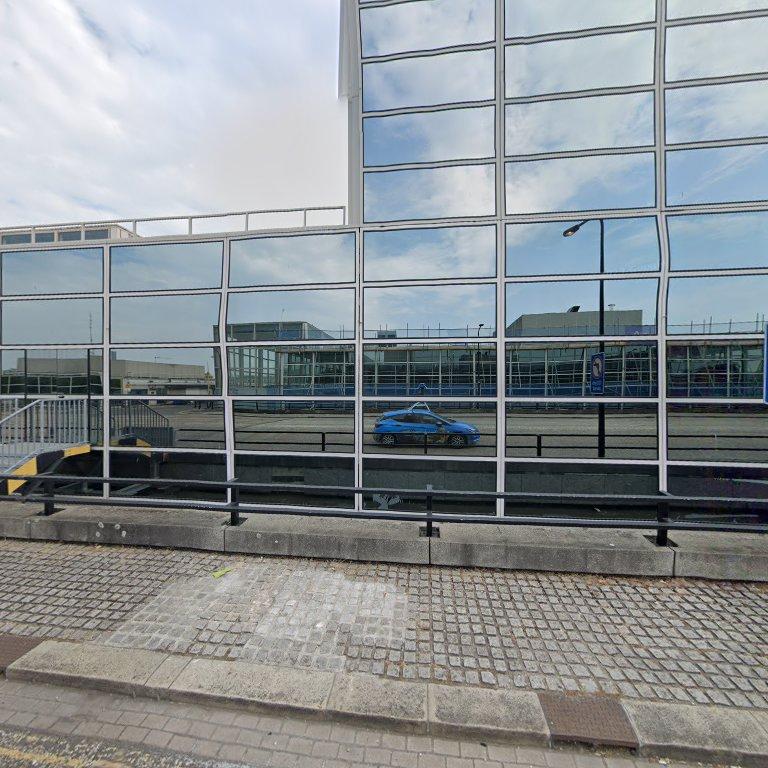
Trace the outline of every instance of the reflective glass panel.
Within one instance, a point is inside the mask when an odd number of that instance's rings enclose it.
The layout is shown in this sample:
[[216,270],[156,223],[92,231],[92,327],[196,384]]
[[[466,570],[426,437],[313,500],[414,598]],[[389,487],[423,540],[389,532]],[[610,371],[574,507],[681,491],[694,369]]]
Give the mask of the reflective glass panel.
[[496,273],[496,228],[492,226],[477,227],[450,227],[380,231],[369,231],[364,234],[364,279],[374,281],[409,280],[451,278],[494,277]]
[[163,396],[208,396],[221,394],[221,378],[219,350],[211,347],[198,348],[111,349],[110,361],[110,390],[112,394]]
[[[0,352],[0,395],[23,395],[25,391],[25,375],[24,350],[8,350]],[[24,404],[14,399],[0,399],[0,421],[20,408]]]
[[666,80],[673,81],[764,72],[768,70],[768,46],[764,45],[768,33],[768,18],[754,18],[715,23],[708,23],[667,28],[666,63]]
[[654,21],[655,17],[655,0],[564,0],[505,0],[505,37],[521,37]]
[[346,401],[265,401],[261,400],[243,401],[234,401],[235,446],[237,450],[252,451],[354,453],[355,432],[354,427],[354,403]]
[[204,342],[218,340],[219,308],[220,298],[218,294],[199,294],[195,295],[180,295],[115,298],[111,299],[111,339],[113,343]]
[[[391,509],[414,511],[426,511],[424,496],[408,495],[407,490],[426,490],[428,486],[435,490],[484,492],[493,494],[496,490],[496,468],[493,462],[463,462],[447,460],[430,460],[366,458],[363,463],[363,485],[370,488],[392,490],[364,496],[364,508],[382,511]],[[495,515],[495,499],[453,498],[441,498],[438,492],[433,501],[433,510],[447,513]]]
[[355,280],[355,233],[347,233],[278,237],[268,237],[231,241],[230,286],[282,285],[351,282]]
[[[757,467],[722,467],[668,466],[668,485],[670,493],[683,496],[705,496],[735,498],[768,498],[768,470]],[[713,511],[720,522],[723,518],[721,510],[707,511],[698,507],[690,510],[680,510],[677,514],[684,515],[687,520],[711,517]],[[733,513],[732,520],[744,523],[755,523],[764,522],[756,512],[743,509]]]
[[365,346],[363,354],[363,378],[364,394],[373,396],[402,397],[491,397],[496,394],[497,378],[495,345],[486,343],[454,343],[443,345],[395,345]]
[[216,288],[221,287],[223,247],[223,242],[204,243],[175,243],[144,245],[116,246],[111,248],[111,290],[116,291],[176,290],[183,289]]
[[2,305],[2,333],[1,338],[3,344],[75,344],[102,343],[102,299],[52,299],[50,300],[33,300],[5,301]]
[[672,216],[667,219],[670,247],[671,269],[676,270],[723,269],[758,267],[768,267],[768,212],[747,212],[743,213],[706,214],[687,216]]
[[417,402],[378,401],[364,403],[363,431],[364,435],[363,450],[369,453],[424,455],[494,456],[496,452],[496,407],[494,403],[472,402]]
[[768,407],[761,405],[715,405],[699,404],[693,405],[671,404],[668,411],[668,427],[669,433],[668,454],[670,460],[685,461],[731,462],[768,462]]
[[755,201],[768,199],[768,145],[757,145],[683,150],[667,152],[667,200],[669,205],[685,205],[724,202]]
[[738,275],[725,277],[671,278],[669,282],[668,299],[668,334],[680,334],[763,333],[766,321],[766,295],[768,291],[768,275]]
[[655,405],[635,404],[546,403],[508,403],[506,407],[506,456],[518,458],[570,458],[657,459],[657,409]]
[[743,11],[764,9],[768,7],[766,0],[667,0],[667,16],[671,19],[675,18],[692,17],[701,15],[722,14]]
[[506,163],[506,208],[508,214],[652,207],[655,201],[655,173],[654,154],[642,153],[553,159]]
[[[281,488],[260,492],[254,489],[241,491],[241,502],[261,505],[330,507],[349,508],[354,506],[354,493],[330,490],[313,490],[307,486],[354,488],[355,484],[354,462],[353,458],[297,456],[259,456],[235,455],[235,471],[239,481],[248,483],[279,484]],[[325,524],[320,520],[320,527]]]
[[604,310],[602,319],[600,311],[600,280],[561,282],[509,283],[506,289],[507,313],[507,336],[554,336],[599,335],[601,324],[605,335],[633,336],[656,333],[656,317],[658,280],[604,280]]
[[371,111],[455,103],[460,102],[492,100],[495,96],[494,59],[494,50],[473,51],[409,58],[363,65],[363,111]]
[[[564,237],[563,233],[579,225],[579,221],[563,221],[542,223],[506,225],[506,271],[508,276],[575,274],[600,273],[600,221],[593,220],[584,224],[572,236]],[[634,272],[658,270],[660,262],[659,241],[655,217],[626,219],[605,219],[604,272]]]
[[653,145],[654,141],[654,95],[650,93],[629,94],[546,101],[523,104],[514,104],[505,106],[505,151],[507,155],[515,155]]
[[507,46],[505,50],[506,64],[506,97],[511,98],[614,87],[652,84],[654,79],[654,44],[655,34],[653,29],[615,34],[606,34],[562,40]]
[[82,350],[36,349],[25,352],[20,350],[14,353],[17,379],[16,384],[30,396],[43,395],[75,396],[80,397],[90,395],[102,395],[102,354],[100,350]]
[[365,166],[380,166],[410,163],[470,159],[493,157],[495,153],[495,110],[492,106],[467,109],[455,109],[381,117],[365,118],[363,123]]
[[31,233],[16,233],[14,234],[7,234],[0,236],[0,244],[5,245],[14,245],[27,244],[32,242]]
[[229,341],[308,340],[339,339],[355,338],[355,289],[331,289],[333,290],[271,291],[230,294],[228,300],[227,337]]
[[355,396],[354,350],[352,346],[338,347],[312,346],[308,347],[293,347],[240,346],[228,348],[230,395],[307,396]]
[[492,285],[465,285],[461,286],[438,286],[383,288],[367,288],[364,292],[364,333],[366,338],[409,338],[486,337],[495,335],[496,286]]
[[655,397],[657,393],[657,348],[655,343],[642,343],[630,342],[622,343],[608,342],[602,351],[598,343],[544,344],[507,344],[507,395],[513,397],[591,397],[590,386],[590,364],[591,356],[601,351],[606,355],[605,397]]
[[477,216],[491,216],[495,214],[495,167],[491,165],[466,165],[439,168],[390,171],[364,174],[364,206],[366,222],[449,218]]
[[433,0],[426,2],[422,1],[398,3],[394,5],[361,10],[362,54],[366,57],[492,41],[495,37],[494,16],[494,0]]
[[768,135],[768,81],[756,81],[687,88],[675,88],[666,91],[666,123],[667,141],[671,143],[748,138]]
[[80,293],[100,293],[102,289],[103,268],[102,263],[103,253],[100,248],[75,248],[32,251],[7,252],[0,254],[0,263],[2,275],[2,295]]
[[684,397],[763,398],[763,344],[759,342],[734,342],[694,341],[667,344],[667,392],[670,397]]
[[112,446],[129,447],[201,449],[225,449],[224,416],[224,403],[220,400],[201,401],[167,400],[133,400],[111,400],[110,405],[110,440]]

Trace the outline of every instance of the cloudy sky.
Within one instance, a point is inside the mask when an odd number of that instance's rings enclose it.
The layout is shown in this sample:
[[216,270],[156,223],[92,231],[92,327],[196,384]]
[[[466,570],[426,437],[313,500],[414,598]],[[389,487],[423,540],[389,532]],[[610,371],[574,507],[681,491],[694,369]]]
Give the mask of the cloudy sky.
[[240,209],[344,204],[346,199],[346,106],[337,99],[338,0],[55,0],[0,0],[0,161],[3,182],[0,194],[0,226],[45,222],[209,212]]

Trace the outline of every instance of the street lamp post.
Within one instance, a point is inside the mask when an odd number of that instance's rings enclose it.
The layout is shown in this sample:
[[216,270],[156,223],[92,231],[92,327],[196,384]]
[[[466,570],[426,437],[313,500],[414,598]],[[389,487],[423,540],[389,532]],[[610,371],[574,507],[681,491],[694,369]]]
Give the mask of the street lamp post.
[[[601,401],[598,404],[598,458],[605,458],[606,446],[605,403]],[[605,331],[605,305],[604,282],[601,276],[599,284],[599,333],[600,337],[599,348],[600,353],[605,353],[605,343],[603,339]],[[602,277],[605,273],[605,222],[603,218],[598,219],[600,230],[600,253],[599,272]],[[568,238],[576,234],[583,225],[593,220],[587,219],[571,227],[563,232],[563,237]]]

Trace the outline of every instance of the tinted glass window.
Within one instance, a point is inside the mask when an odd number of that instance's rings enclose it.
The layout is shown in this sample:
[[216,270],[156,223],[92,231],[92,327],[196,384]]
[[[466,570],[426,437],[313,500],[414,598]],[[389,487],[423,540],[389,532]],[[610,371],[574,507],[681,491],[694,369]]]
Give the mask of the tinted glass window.
[[[700,496],[704,495],[716,497],[768,498],[768,470],[758,467],[720,467],[668,466],[668,484],[670,493],[686,496]],[[709,516],[713,513],[696,508],[687,511],[685,517],[689,520]],[[750,515],[750,521],[754,523],[755,517]]]
[[652,84],[654,79],[654,44],[655,34],[653,29],[633,32],[590,36],[573,39],[509,46],[505,49],[506,63],[506,97],[511,98],[613,87]]
[[715,23],[671,27],[667,29],[666,62],[666,78],[671,81],[763,72],[768,70],[768,48],[765,44],[768,27],[768,18],[754,18]]
[[324,346],[294,347],[239,346],[228,348],[230,395],[307,396],[355,396],[354,351],[353,347],[328,347]]
[[6,252],[0,255],[0,264],[2,268],[2,294],[7,295],[77,293],[98,293],[102,292],[103,268],[102,263],[103,253],[100,248],[77,248],[34,251]]
[[409,2],[363,10],[360,15],[361,20],[363,56],[373,56],[445,47],[464,44],[492,41],[495,35],[494,20],[494,0],[432,0],[428,2]]
[[403,287],[393,288],[367,288],[364,293],[364,314],[365,336],[369,338],[388,338],[481,337],[493,336],[495,332],[495,285],[467,285],[459,286]]
[[467,217],[472,216],[492,216],[495,212],[495,169],[493,165],[468,165],[461,166],[368,173],[364,174],[365,218],[366,222]]
[[[571,236],[565,238],[562,234],[580,223],[569,221],[530,224],[508,225],[506,229],[506,246],[507,276],[600,273],[600,222],[595,219],[584,224]],[[605,237],[605,272],[632,272],[658,270],[660,261],[658,232],[655,218],[604,219]]]
[[111,248],[111,286],[113,291],[130,291],[217,288],[221,285],[223,242],[207,243],[176,243],[130,246],[116,246]]
[[355,281],[355,233],[342,233],[338,234],[259,238],[244,240],[232,240],[231,245],[230,286],[310,284]]
[[667,141],[671,143],[748,138],[768,135],[768,84],[765,80],[755,82],[737,83],[689,88],[675,88],[666,91],[666,123]]
[[618,3],[614,0],[548,0],[544,3],[540,0],[505,0],[505,37],[519,37],[637,23],[653,21],[655,17],[655,0],[622,0]]
[[365,119],[363,124],[365,157],[365,165],[373,166],[493,157],[495,153],[495,110],[492,106],[472,109],[454,109]]
[[[590,281],[513,283],[507,285],[507,336],[539,336],[596,335],[600,333],[601,318],[599,308],[600,281]],[[656,333],[657,280],[605,280],[604,285],[604,308],[602,323],[605,335],[640,335]]]
[[685,150],[667,152],[667,200],[670,205],[680,205],[725,202],[755,201],[768,199],[768,145],[759,145]]
[[493,100],[495,93],[494,62],[494,50],[475,51],[418,57],[363,65],[363,110],[368,111],[394,109],[402,107],[425,106],[470,101]]
[[554,159],[506,163],[506,208],[508,214],[652,207],[655,200],[655,170],[653,153],[643,153]]
[[507,155],[515,155],[650,145],[654,144],[654,97],[652,93],[641,93],[559,100],[507,105],[505,109],[506,123],[506,138],[505,151]]
[[707,214],[688,216],[672,216],[667,219],[670,247],[671,269],[676,270],[717,269],[729,268],[768,267],[768,211],[726,214]]
[[56,299],[54,300],[38,300],[4,301],[2,307],[2,344],[77,344],[102,343],[102,299]]
[[8,372],[15,392],[30,395],[52,395],[75,396],[97,395],[102,394],[102,358],[100,350],[35,349],[26,351],[11,351],[3,361],[4,366],[7,359],[10,364]]
[[229,341],[306,340],[339,339],[354,338],[355,304],[354,289],[335,289],[333,290],[271,291],[230,294],[228,301],[227,335]]
[[742,276],[724,277],[670,278],[668,297],[668,334],[763,333],[766,320],[766,292],[768,288],[768,275]]
[[112,343],[189,342],[217,341],[219,317],[219,294],[111,298],[111,327]]
[[763,344],[759,342],[705,342],[695,341],[669,344],[667,354],[667,389],[669,397],[684,397],[763,398]]
[[494,277],[496,272],[496,228],[492,226],[482,227],[450,227],[366,232],[364,236],[364,279],[378,281],[447,278]]
[[702,15],[719,14],[768,8],[767,0],[667,0],[667,14],[668,18],[692,17]]
[[112,349],[110,360],[111,394],[174,396],[200,396],[221,394],[221,377],[219,350],[211,347],[193,348]]
[[20,233],[16,234],[8,234],[0,236],[0,244],[5,245],[12,245],[27,244],[32,242],[31,234],[27,233]]

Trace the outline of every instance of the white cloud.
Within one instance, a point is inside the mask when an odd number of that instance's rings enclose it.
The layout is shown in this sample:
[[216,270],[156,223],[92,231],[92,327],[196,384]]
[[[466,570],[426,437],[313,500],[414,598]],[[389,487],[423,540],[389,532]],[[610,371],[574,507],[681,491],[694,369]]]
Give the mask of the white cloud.
[[0,223],[6,225],[50,221],[189,213],[233,209],[346,204],[346,105],[336,98],[339,0],[224,0],[220,4],[196,0],[134,0],[119,4],[104,0],[0,0],[0,148],[4,185],[0,201]]

